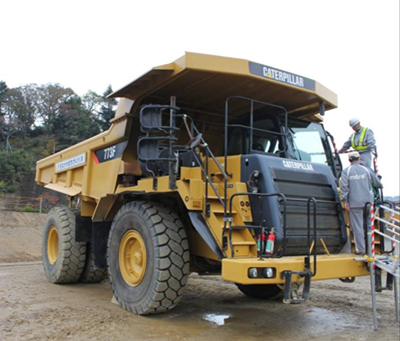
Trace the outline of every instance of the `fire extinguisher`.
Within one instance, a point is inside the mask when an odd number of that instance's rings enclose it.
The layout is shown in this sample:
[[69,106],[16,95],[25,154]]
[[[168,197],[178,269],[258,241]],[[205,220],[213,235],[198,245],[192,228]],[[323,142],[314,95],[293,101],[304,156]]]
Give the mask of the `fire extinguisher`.
[[[263,250],[265,246],[266,235],[265,232],[260,232],[262,233],[258,234],[257,241],[257,248],[258,252],[260,252],[262,248]],[[261,251],[264,252],[264,250]]]
[[271,230],[269,234],[267,239],[266,252],[268,254],[273,254],[274,249],[274,245],[276,237],[274,233],[274,228],[271,228]]

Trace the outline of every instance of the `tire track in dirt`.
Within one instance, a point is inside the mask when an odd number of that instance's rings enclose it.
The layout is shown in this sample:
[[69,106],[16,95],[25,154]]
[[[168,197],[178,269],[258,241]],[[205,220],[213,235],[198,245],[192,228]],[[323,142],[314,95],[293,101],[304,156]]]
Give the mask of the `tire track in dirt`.
[[[8,213],[0,212],[0,238],[9,237],[0,243],[0,255],[7,255],[0,259],[0,340],[179,340],[204,340],[217,339],[222,341],[243,340],[330,340],[341,341],[370,340],[377,335],[387,341],[398,341],[400,337],[399,325],[395,320],[393,292],[385,291],[377,295],[379,334],[374,334],[372,326],[372,311],[368,277],[358,278],[355,283],[343,283],[337,280],[312,282],[310,298],[304,305],[285,305],[278,299],[263,301],[246,297],[231,283],[226,283],[218,276],[200,276],[191,273],[181,301],[175,309],[165,314],[149,316],[134,315],[111,303],[112,292],[108,281],[97,284],[55,285],[46,281],[41,260],[30,262],[27,256],[17,256],[23,249],[29,255],[40,260],[41,225],[45,217],[30,213]],[[18,240],[16,244],[11,245],[10,240]],[[32,247],[28,253],[27,245]]]

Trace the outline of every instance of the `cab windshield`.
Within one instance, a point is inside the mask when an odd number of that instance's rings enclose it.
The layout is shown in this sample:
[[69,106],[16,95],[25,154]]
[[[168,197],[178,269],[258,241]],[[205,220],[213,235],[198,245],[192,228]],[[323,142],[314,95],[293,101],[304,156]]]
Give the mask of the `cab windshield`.
[[322,126],[320,124],[304,121],[289,119],[288,126],[289,131],[287,140],[288,144],[288,156],[295,159],[305,161],[327,164],[327,159],[324,140],[326,140],[325,133]]
[[[307,121],[295,118],[291,118],[280,112],[263,109],[254,111],[253,119],[249,119],[248,117],[232,119],[229,123],[228,130],[228,136],[227,155],[242,155],[259,153],[284,158],[294,159],[302,161],[324,164],[329,166],[336,177],[340,176],[341,170],[341,166],[340,159],[332,153],[332,147],[322,124]],[[285,122],[287,118],[287,132]]]
[[228,151],[228,155],[263,153],[279,157],[289,158],[303,161],[320,163],[330,165],[329,158],[329,146],[323,126],[317,123],[302,120],[293,118],[288,118],[288,131],[285,135],[285,128],[280,115],[261,115],[253,121],[253,126],[245,125],[248,122],[239,122],[242,124],[231,125],[229,130]]

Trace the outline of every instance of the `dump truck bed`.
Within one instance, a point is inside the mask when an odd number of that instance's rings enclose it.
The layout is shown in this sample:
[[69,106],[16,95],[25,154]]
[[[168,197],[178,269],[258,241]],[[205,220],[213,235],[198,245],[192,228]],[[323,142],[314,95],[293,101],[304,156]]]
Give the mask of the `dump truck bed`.
[[[193,53],[187,53],[172,63],[156,67],[119,90],[115,91],[110,97],[122,97],[137,101],[146,96],[149,103],[168,103],[170,94],[176,95],[181,107],[199,112],[209,112],[223,116],[225,99],[231,96],[240,95],[285,107],[289,114],[299,117],[311,117],[320,112],[320,101],[324,104],[325,110],[329,110],[337,107],[337,95],[316,81],[296,74],[265,65],[246,60]],[[245,108],[233,108],[232,112],[241,113]]]
[[[86,203],[85,207],[91,207],[87,212],[83,210],[82,215],[92,215],[99,200],[115,192],[119,175],[128,174],[141,177],[142,174],[136,153],[136,145],[140,131],[139,116],[140,108],[143,104],[152,103],[168,104],[172,95],[176,97],[178,106],[192,117],[204,123],[211,122],[222,123],[225,107],[225,101],[229,96],[242,95],[285,107],[289,114],[312,121],[321,121],[321,104],[325,111],[337,107],[337,97],[333,92],[311,79],[264,65],[241,59],[227,58],[194,53],[187,53],[172,63],[154,68],[147,73],[111,95],[111,97],[123,97],[120,101],[115,117],[109,130],[37,162],[36,183],[72,197],[79,195]],[[214,127],[209,125],[204,128],[203,135],[218,156],[222,151],[221,137],[222,125]],[[233,117],[248,112],[249,108],[240,101],[231,101],[230,112]]]

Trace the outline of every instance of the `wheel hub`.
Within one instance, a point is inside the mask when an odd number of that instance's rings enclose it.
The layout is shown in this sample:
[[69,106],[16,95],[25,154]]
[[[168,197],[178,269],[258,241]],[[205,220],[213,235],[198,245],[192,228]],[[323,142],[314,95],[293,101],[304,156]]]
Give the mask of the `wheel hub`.
[[136,252],[135,251],[134,257],[134,261],[136,265],[142,265],[142,252],[140,251]]
[[145,244],[142,237],[136,230],[130,230],[125,233],[120,243],[119,252],[119,264],[122,277],[126,283],[130,286],[136,286],[140,284],[145,274],[146,270],[146,251]]
[[48,233],[47,242],[47,256],[50,264],[53,265],[55,264],[58,258],[59,240],[58,232],[56,227],[55,226],[51,226]]

